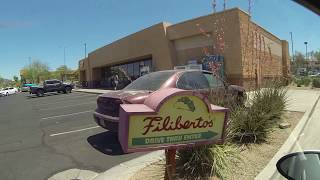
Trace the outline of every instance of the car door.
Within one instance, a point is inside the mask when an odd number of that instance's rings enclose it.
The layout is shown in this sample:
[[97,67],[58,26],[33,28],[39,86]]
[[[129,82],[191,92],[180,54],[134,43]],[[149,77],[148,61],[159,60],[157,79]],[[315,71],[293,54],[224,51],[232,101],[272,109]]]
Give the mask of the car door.
[[3,91],[4,96],[5,95],[9,95],[10,94],[8,88],[4,88]]
[[61,90],[60,85],[61,87],[61,82],[56,80],[53,81],[52,91],[57,91]]
[[14,88],[10,87],[8,88],[9,94],[15,94],[15,92]]
[[44,88],[46,92],[50,92],[53,91],[53,81],[45,81],[44,84]]
[[209,94],[209,88],[210,90],[209,82],[201,71],[186,71],[180,76],[177,83],[177,87],[181,89],[190,90],[196,91],[199,92],[205,96],[208,96]]

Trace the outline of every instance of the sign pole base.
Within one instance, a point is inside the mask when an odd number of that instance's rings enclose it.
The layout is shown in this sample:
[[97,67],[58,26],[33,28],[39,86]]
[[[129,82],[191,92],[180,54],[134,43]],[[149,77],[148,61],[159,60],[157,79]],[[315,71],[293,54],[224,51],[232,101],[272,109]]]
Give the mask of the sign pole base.
[[166,163],[165,178],[163,179],[168,180],[173,180],[175,176],[176,172],[176,158],[175,160],[176,153],[176,149],[174,148],[169,148],[171,149],[166,149],[165,152],[166,159]]

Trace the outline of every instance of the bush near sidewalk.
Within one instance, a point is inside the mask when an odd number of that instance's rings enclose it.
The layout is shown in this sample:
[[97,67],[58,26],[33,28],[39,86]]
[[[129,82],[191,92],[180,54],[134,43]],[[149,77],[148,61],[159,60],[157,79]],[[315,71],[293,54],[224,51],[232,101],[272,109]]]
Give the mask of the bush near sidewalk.
[[296,83],[297,87],[301,87],[302,85],[306,87],[310,85],[311,81],[311,78],[306,76],[302,76],[300,77],[296,77],[294,82]]
[[287,103],[287,99],[286,95],[287,91],[286,87],[281,86],[281,85],[277,80],[268,84],[266,88],[260,89],[254,92],[250,101],[250,106],[245,108],[243,107],[238,107],[235,111],[231,112],[230,122],[230,133],[229,133],[232,137],[232,139],[239,143],[254,143],[266,141],[267,135],[268,133],[277,123],[284,111]]
[[228,171],[228,164],[233,160],[239,159],[239,155],[237,147],[234,143],[256,143],[266,141],[268,133],[277,123],[284,111],[287,101],[286,93],[287,89],[281,85],[281,81],[273,81],[268,84],[266,88],[256,90],[251,97],[246,101],[250,101],[248,108],[240,104],[238,104],[234,101],[230,101],[230,96],[222,93],[212,94],[209,100],[213,103],[229,108],[230,112],[227,133],[226,145],[216,145],[196,147],[192,149],[183,149],[178,151],[177,164],[177,173],[180,178],[189,179],[208,179],[211,177],[215,176],[223,179],[223,172]]
[[[177,169],[178,177],[184,179],[201,180],[210,179],[213,177],[224,178],[223,173],[229,170],[229,162],[235,160],[239,160],[239,154],[238,149],[234,144],[227,143],[223,145],[210,145],[202,146],[191,148],[178,150],[177,155]],[[232,94],[226,94],[226,92],[217,92],[213,91],[210,93],[209,100],[210,102],[220,106],[228,107],[233,113],[233,109],[244,106],[244,105],[235,101],[239,98],[233,96]]]
[[320,78],[314,78],[312,81],[312,87],[319,88],[320,88]]
[[177,167],[178,177],[183,179],[198,180],[202,180],[211,179],[212,177],[216,177],[223,178],[223,173],[229,170],[229,162],[234,160],[239,159],[239,154],[237,149],[235,145],[229,144],[223,145],[214,145],[202,146],[191,148],[179,150],[177,154]]

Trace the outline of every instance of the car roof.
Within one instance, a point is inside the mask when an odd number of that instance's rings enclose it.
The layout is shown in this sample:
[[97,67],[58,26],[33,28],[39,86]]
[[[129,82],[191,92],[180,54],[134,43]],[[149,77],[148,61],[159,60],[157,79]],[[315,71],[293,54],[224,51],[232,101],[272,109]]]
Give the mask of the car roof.
[[181,72],[194,72],[195,71],[200,72],[213,73],[211,72],[206,70],[192,69],[178,69],[174,70],[170,70],[156,71],[154,72],[178,72],[176,73]]

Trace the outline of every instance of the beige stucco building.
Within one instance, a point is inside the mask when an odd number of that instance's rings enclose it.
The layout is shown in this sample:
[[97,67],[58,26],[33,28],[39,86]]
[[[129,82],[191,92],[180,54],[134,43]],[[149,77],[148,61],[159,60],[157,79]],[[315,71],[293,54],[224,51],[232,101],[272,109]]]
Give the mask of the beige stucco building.
[[219,55],[223,56],[224,62],[224,71],[226,80],[232,83],[245,86],[261,84],[267,78],[280,77],[284,77],[288,76],[290,66],[287,41],[280,39],[250,20],[249,15],[236,7],[228,10],[200,17],[175,24],[162,22],[122,38],[114,42],[89,53],[87,58],[80,60],[79,64],[80,74],[80,81],[86,81],[89,87],[108,87],[112,69],[117,68],[121,68],[126,74],[134,79],[141,75],[142,68],[146,67],[151,71],[155,71],[173,69],[174,66],[185,65],[191,60],[201,63],[201,59],[207,55]]

